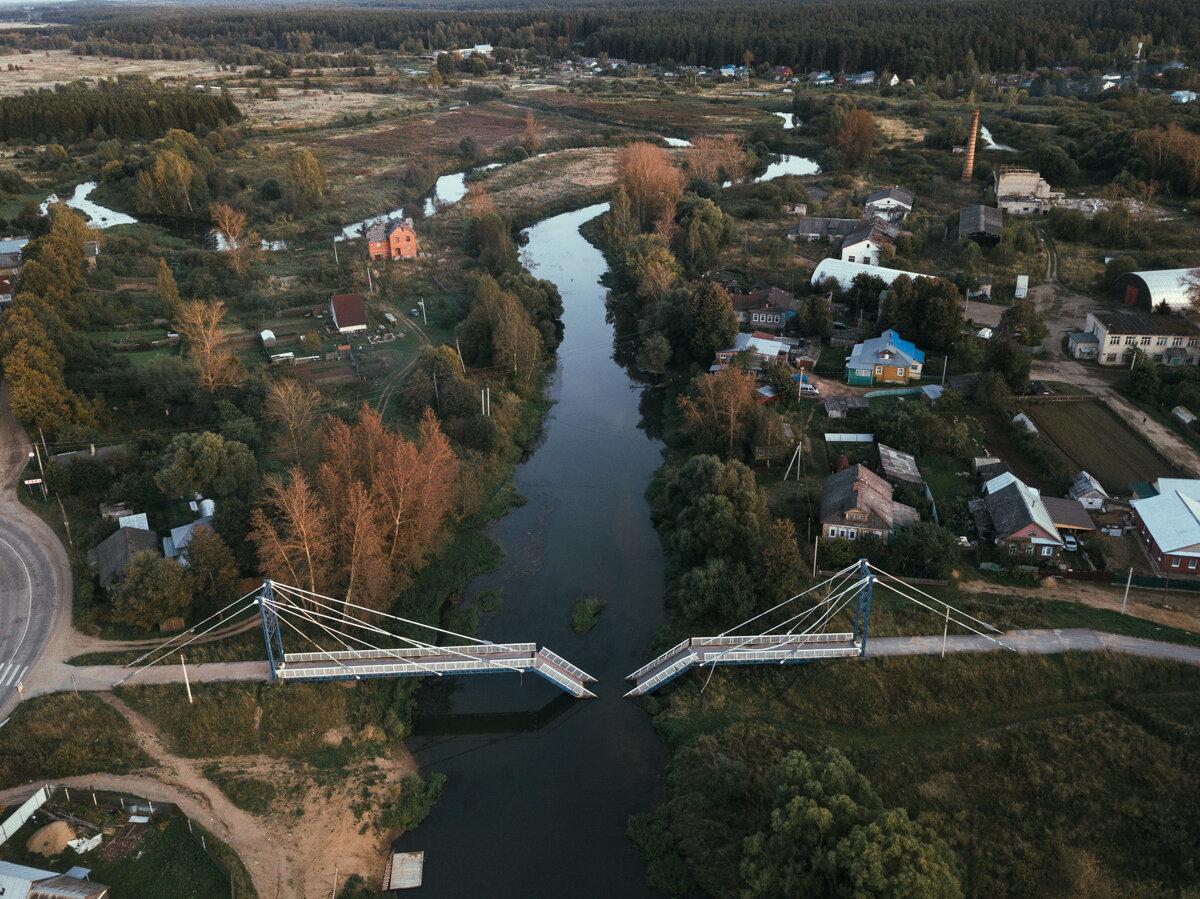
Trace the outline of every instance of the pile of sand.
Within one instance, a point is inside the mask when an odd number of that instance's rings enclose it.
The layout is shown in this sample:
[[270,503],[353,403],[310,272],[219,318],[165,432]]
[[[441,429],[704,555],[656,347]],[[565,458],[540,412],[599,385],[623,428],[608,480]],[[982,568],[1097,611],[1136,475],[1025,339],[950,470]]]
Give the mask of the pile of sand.
[[27,850],[48,857],[55,856],[67,849],[69,841],[75,839],[75,834],[70,825],[62,821],[55,821],[38,829],[27,841]]

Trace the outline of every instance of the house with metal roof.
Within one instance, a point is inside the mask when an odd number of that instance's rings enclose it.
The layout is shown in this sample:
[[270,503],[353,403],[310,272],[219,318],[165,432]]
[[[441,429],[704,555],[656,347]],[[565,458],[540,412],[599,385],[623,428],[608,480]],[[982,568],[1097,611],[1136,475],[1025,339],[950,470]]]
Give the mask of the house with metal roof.
[[1152,361],[1169,366],[1196,365],[1200,357],[1200,330],[1185,318],[1178,315],[1092,309],[1087,313],[1085,332],[1095,335],[1097,343],[1096,360],[1103,365],[1123,365],[1128,363],[1134,350],[1139,350]]
[[825,281],[834,280],[842,291],[851,290],[854,278],[861,274],[865,274],[879,278],[889,285],[903,274],[913,280],[920,278],[930,278],[936,280],[935,276],[855,262],[844,261],[840,259],[827,258],[818,264],[811,277],[811,284],[816,288]]
[[1031,557],[1041,564],[1053,562],[1064,547],[1064,542],[1038,490],[1027,485],[1010,472],[989,480],[984,487],[984,503],[996,544],[1007,549],[1009,555],[1023,555]]
[[1197,286],[1197,268],[1181,268],[1177,269],[1126,272],[1117,277],[1111,290],[1111,296],[1131,306],[1136,305],[1147,311],[1157,309],[1164,304],[1174,312],[1190,308],[1192,295]]
[[89,869],[74,867],[65,875],[0,860],[0,897],[6,899],[103,899],[108,895],[109,887],[86,880]]
[[162,540],[163,554],[168,558],[176,559],[181,564],[186,566],[186,548],[193,536],[196,529],[202,527],[212,528],[212,516],[207,516],[198,519],[188,524],[172,529],[170,535]]
[[367,331],[367,321],[361,293],[357,292],[330,296],[330,309],[332,320],[339,333],[346,334]]
[[1155,484],[1158,494],[1147,498],[1135,499],[1131,502],[1134,526],[1147,551],[1161,571],[1168,573],[1198,574],[1200,564],[1200,480],[1161,478]]
[[881,465],[885,478],[892,481],[900,481],[920,485],[924,480],[920,473],[914,456],[900,451],[880,443],[878,447]]
[[821,532],[824,537],[855,540],[864,535],[871,534],[886,541],[893,530],[919,521],[919,514],[915,508],[893,500],[893,488],[889,483],[862,465],[853,465],[826,478],[823,484],[821,508]]
[[920,378],[924,361],[924,353],[916,348],[914,344],[901,338],[897,332],[889,329],[878,337],[855,345],[846,364],[847,383],[858,385],[870,385],[878,383],[896,383],[905,384]]
[[835,244],[860,227],[861,223],[860,219],[852,219],[804,216],[786,231],[788,238],[794,241],[805,241],[814,242],[822,239],[826,239]]
[[147,529],[123,526],[88,552],[87,557],[89,565],[96,574],[102,588],[110,589],[122,579],[125,570],[141,552],[157,552],[158,540],[156,533]]

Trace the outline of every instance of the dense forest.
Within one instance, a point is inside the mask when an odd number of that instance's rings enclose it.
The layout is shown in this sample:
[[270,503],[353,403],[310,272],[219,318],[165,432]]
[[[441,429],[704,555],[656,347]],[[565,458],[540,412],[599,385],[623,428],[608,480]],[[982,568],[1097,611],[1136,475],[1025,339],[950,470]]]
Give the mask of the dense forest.
[[199,93],[182,90],[169,90],[136,81],[132,83],[104,82],[98,90],[75,86],[53,91],[45,90],[0,99],[0,140],[15,138],[45,141],[48,137],[66,145],[101,130],[105,136],[127,139],[155,139],[175,129],[190,132],[201,126],[210,129],[242,119],[239,110],[228,96],[220,93]]
[[[620,3],[584,8],[439,11],[339,9],[335,17],[324,9],[196,12],[175,8],[131,10],[83,6],[54,13],[66,28],[8,40],[33,41],[29,46],[61,46],[64,36],[81,48],[119,54],[124,46],[139,55],[230,57],[242,50],[280,54],[339,53],[369,47],[410,52],[468,46],[482,42],[560,57],[579,52],[653,64],[665,60],[683,64],[716,65],[747,60],[802,69],[887,70],[909,78],[963,71],[968,50],[984,71],[1016,71],[1052,63],[1101,67],[1132,58],[1137,41],[1192,52],[1200,43],[1200,23],[1183,0],[1148,0],[1134,4],[1112,0],[989,0],[950,4],[942,0],[872,0],[859,3],[670,3],[637,10]],[[681,15],[681,10],[699,7],[703,14]]]

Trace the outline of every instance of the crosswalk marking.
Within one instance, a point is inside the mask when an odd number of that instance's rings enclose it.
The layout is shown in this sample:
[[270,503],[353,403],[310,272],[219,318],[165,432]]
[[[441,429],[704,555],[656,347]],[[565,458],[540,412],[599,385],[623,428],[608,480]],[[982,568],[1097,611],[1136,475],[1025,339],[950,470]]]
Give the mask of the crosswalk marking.
[[14,685],[20,682],[28,670],[28,666],[18,667],[13,664],[9,664],[6,671],[0,672],[0,686]]
[[0,665],[0,685],[4,685],[7,680],[7,676],[15,666],[11,663]]

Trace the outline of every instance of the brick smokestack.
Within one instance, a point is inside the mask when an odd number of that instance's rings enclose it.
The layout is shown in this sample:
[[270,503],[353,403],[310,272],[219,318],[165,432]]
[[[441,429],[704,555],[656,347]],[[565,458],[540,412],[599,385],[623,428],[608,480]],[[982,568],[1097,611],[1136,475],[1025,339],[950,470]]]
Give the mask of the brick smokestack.
[[961,180],[964,182],[971,182],[973,175],[974,161],[976,144],[980,115],[979,110],[974,110],[970,129],[966,146],[966,156]]

